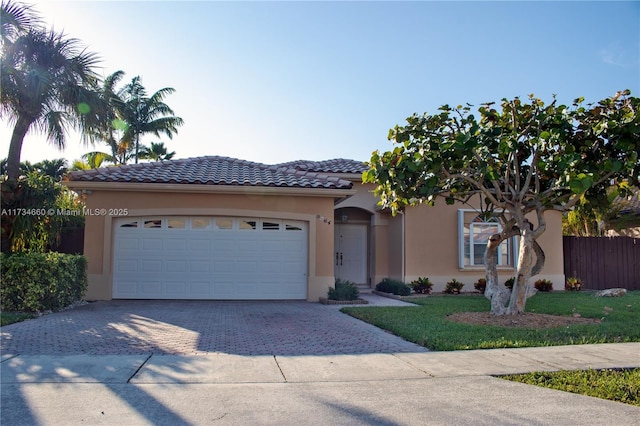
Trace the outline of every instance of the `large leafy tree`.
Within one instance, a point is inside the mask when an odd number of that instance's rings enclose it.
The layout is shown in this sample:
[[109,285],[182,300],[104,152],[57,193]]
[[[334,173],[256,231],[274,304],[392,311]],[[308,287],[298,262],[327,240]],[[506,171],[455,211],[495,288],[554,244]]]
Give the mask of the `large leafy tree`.
[[85,50],[77,39],[68,38],[64,35],[32,26],[34,19],[23,18],[29,14],[12,2],[2,2],[2,18],[13,16],[10,24],[2,24],[2,48],[0,78],[1,93],[0,117],[8,119],[14,126],[10,143],[7,168],[9,181],[15,181],[19,176],[19,168],[22,145],[27,132],[36,130],[44,132],[49,140],[61,148],[65,146],[67,126],[83,129],[91,128],[98,123],[106,108],[95,90],[98,78],[93,70],[98,60],[96,55]]
[[[424,203],[433,204],[437,198],[444,198],[447,204],[465,203],[480,195],[485,212],[497,218],[501,224],[501,232],[490,237],[485,254],[487,281],[485,296],[491,300],[491,311],[496,315],[524,313],[527,298],[534,293],[529,279],[544,267],[544,253],[536,241],[546,229],[545,212],[549,210],[568,211],[582,200],[596,206],[608,203],[607,190],[626,195],[631,185],[637,185],[640,173],[638,154],[640,142],[640,99],[630,96],[629,90],[593,104],[583,105],[584,99],[576,99],[571,106],[558,104],[555,99],[548,104],[530,94],[529,100],[503,99],[497,109],[492,102],[479,106],[477,118],[468,106],[442,106],[437,114],[411,115],[404,126],[397,126],[389,131],[389,137],[397,146],[391,151],[373,153],[363,181],[377,183],[376,193],[380,196],[382,205],[391,209],[394,214],[408,206]],[[500,243],[517,235],[520,241],[515,284],[511,292],[497,281],[497,249]]]
[[170,87],[162,88],[149,96],[138,75],[124,88],[123,95],[125,103],[122,112],[122,119],[127,125],[122,141],[126,144],[133,147],[135,162],[138,163],[140,148],[140,137],[145,134],[152,134],[158,137],[163,134],[171,139],[178,130],[177,128],[183,124],[183,119],[174,115],[174,111],[163,101],[168,95],[176,91]]

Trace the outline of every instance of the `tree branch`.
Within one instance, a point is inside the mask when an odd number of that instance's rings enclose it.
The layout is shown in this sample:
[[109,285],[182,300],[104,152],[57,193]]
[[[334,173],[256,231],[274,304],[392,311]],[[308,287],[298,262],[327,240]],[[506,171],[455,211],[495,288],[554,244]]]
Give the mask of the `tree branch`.
[[492,203],[498,207],[503,207],[503,203],[498,201],[492,193],[483,185],[474,179],[467,176],[463,174],[450,174],[443,166],[443,172],[447,178],[452,179],[461,179],[469,183],[474,186],[486,196]]

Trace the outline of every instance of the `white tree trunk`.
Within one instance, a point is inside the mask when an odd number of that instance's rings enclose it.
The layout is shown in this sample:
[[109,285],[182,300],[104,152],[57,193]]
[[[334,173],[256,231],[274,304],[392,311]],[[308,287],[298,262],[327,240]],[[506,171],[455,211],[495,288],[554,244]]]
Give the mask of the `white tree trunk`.
[[534,246],[533,232],[527,227],[522,232],[520,239],[520,246],[516,277],[510,299],[506,314],[517,314],[525,312],[526,300],[535,293],[531,287],[529,282],[531,277],[531,273],[533,268]]
[[498,280],[497,265],[497,250],[500,244],[505,238],[500,234],[494,234],[489,239],[485,254],[486,286],[484,296],[491,301],[491,313],[495,315],[503,315],[507,312],[506,303],[509,298],[510,292],[504,285],[499,284]]

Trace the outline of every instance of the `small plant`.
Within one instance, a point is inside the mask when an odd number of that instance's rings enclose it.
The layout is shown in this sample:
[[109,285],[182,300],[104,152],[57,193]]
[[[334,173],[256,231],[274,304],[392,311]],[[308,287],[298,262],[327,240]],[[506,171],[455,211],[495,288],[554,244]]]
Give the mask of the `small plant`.
[[395,280],[388,278],[384,278],[381,282],[376,285],[376,290],[379,291],[393,294],[403,296],[407,296],[411,293],[411,289],[408,285],[401,281]]
[[512,278],[507,279],[504,284],[509,290],[513,290],[513,288],[515,281],[515,277],[510,277]]
[[420,277],[410,283],[410,284],[414,292],[422,294],[431,294],[432,290],[433,284],[428,277]]
[[459,281],[454,278],[451,281],[447,282],[444,292],[450,294],[460,294],[460,292],[464,285],[465,284]]
[[485,278],[479,278],[474,284],[474,288],[481,293],[484,294],[484,291],[485,293],[487,283]]
[[347,301],[353,300],[357,300],[359,296],[359,291],[355,283],[345,280],[336,279],[335,284],[335,288],[329,288],[328,295],[328,299],[332,300]]
[[570,277],[566,279],[565,286],[565,290],[570,291],[580,291],[582,287],[583,284],[581,279],[576,277]]
[[544,292],[548,292],[552,290],[553,288],[553,282],[547,279],[540,279],[536,281],[535,280],[534,287],[539,291]]

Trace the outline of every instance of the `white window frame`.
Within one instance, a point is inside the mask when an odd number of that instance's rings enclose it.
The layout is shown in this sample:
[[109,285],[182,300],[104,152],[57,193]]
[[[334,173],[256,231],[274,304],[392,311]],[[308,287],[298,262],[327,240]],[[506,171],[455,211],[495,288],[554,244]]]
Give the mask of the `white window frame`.
[[[497,226],[499,231],[503,230],[499,221],[473,222],[469,223],[469,265],[465,265],[465,214],[472,213],[478,214],[477,210],[467,209],[458,209],[458,260],[460,269],[476,269],[485,267],[484,263],[478,264],[474,264],[474,255],[473,232],[474,225],[486,225]],[[513,237],[510,241],[504,241],[499,249],[498,262],[498,267],[503,268],[516,269],[518,257],[518,250],[517,237]],[[506,249],[507,264],[504,264],[503,259]]]

